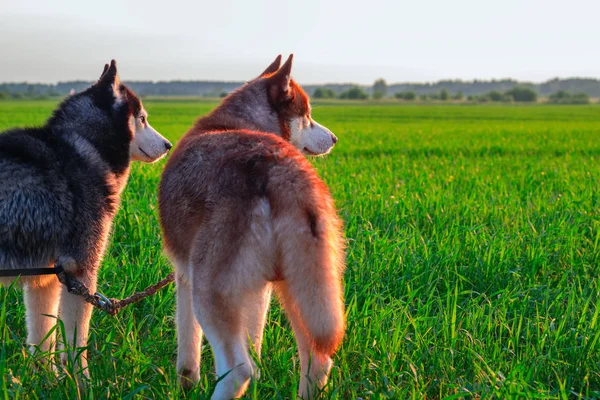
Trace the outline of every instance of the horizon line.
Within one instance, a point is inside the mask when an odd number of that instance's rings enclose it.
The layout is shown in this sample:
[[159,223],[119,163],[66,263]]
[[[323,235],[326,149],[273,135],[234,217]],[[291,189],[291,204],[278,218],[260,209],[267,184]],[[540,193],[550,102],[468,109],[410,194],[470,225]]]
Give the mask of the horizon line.
[[[556,80],[591,80],[600,81],[600,77],[582,76],[574,76],[562,77],[556,76],[541,81],[525,80],[521,80],[509,77],[484,79],[474,78],[469,80],[458,78],[453,79],[449,78],[427,81],[409,81],[389,82],[384,78],[376,78],[371,84],[352,82],[335,82],[313,83],[298,83],[302,86],[316,86],[339,85],[367,86],[373,86],[375,80],[384,79],[388,86],[401,85],[429,85],[443,82],[462,83],[489,82],[511,81],[519,83],[539,85]],[[162,83],[185,82],[219,83],[242,84],[249,82],[249,80],[221,80],[199,79],[170,79],[168,80],[121,80],[125,83]],[[80,82],[87,83],[92,83],[96,80],[82,79],[63,80],[51,82],[31,81],[24,80],[18,81],[1,81],[0,85],[9,84],[51,85]]]

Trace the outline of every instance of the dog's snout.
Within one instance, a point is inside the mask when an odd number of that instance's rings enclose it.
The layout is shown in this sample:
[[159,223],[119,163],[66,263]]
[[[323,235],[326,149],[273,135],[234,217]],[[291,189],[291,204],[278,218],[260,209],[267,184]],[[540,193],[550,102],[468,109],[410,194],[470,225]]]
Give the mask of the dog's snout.
[[166,151],[168,151],[172,148],[172,144],[168,141],[166,142],[165,143],[165,147]]
[[331,135],[333,144],[336,144],[338,140],[338,138],[334,135],[333,134]]

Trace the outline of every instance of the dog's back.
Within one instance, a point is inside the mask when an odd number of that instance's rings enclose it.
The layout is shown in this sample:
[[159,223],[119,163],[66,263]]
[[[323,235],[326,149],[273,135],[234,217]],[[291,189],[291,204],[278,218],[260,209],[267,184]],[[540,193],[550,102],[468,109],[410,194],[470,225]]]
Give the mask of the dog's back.
[[59,243],[66,238],[71,224],[70,219],[73,211],[72,198],[68,184],[63,175],[62,157],[70,157],[68,148],[52,140],[46,128],[14,130],[0,135],[0,265],[2,269],[24,268],[43,265],[55,256],[54,252]]
[[[186,146],[178,147],[173,153],[166,166],[160,183],[159,196],[160,215],[164,231],[165,250],[177,260],[189,259],[196,238],[202,231],[202,223],[221,207],[233,207],[233,212],[236,216],[235,229],[227,227],[222,228],[236,230],[241,235],[249,228],[252,217],[251,206],[262,199],[269,203],[271,218],[288,218],[291,210],[301,210],[300,229],[308,229],[312,234],[317,235],[315,231],[322,218],[340,225],[329,190],[317,175],[314,169],[301,153],[286,141],[272,134],[248,131],[225,131],[195,136]],[[232,244],[228,253],[236,252],[236,247]]]
[[[61,255],[69,254],[83,267],[91,266],[104,250],[105,234],[110,227],[110,222],[118,206],[119,185],[114,185],[114,175],[77,150],[65,137],[52,131],[51,125],[40,128],[13,130],[0,135],[0,268],[5,269],[44,267]],[[85,243],[92,238],[91,243]]]

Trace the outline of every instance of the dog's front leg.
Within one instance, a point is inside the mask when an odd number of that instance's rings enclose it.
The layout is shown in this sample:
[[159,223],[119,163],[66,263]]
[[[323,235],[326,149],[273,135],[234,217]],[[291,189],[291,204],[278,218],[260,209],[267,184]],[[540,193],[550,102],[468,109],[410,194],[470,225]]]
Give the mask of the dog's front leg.
[[30,278],[25,287],[24,296],[26,307],[26,316],[28,336],[27,342],[30,346],[30,352],[34,353],[38,350],[46,354],[43,355],[42,362],[47,362],[50,355],[54,349],[55,341],[55,333],[48,335],[56,323],[56,317],[58,313],[58,308],[61,286],[58,280],[55,276],[46,278]]
[[[86,302],[83,297],[69,293],[66,287],[63,288],[60,305],[60,317],[64,324],[65,336],[63,339],[64,344],[68,345],[69,353],[63,352],[60,357],[65,365],[69,355],[75,364],[76,370],[81,370],[86,377],[89,377],[89,372],[87,368],[87,349],[80,351],[82,347],[86,348],[90,321],[93,309],[93,306]],[[97,286],[97,273],[87,271],[71,275],[81,282],[89,289],[90,293],[95,293]]]

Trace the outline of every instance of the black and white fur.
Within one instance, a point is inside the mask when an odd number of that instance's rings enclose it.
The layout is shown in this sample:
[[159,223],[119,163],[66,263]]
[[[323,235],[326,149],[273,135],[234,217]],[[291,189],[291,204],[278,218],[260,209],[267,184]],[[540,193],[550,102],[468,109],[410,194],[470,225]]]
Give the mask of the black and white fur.
[[[61,104],[43,127],[10,130],[0,134],[0,269],[52,267],[56,261],[67,260],[75,267],[69,272],[87,286],[92,292],[96,290],[98,270],[107,245],[113,219],[118,208],[121,193],[129,175],[131,159],[152,162],[165,155],[172,145],[147,123],[147,114],[139,98],[119,81],[115,60],[106,66],[98,82],[83,92],[69,97]],[[92,308],[79,297],[68,293],[54,275],[19,277],[17,284],[24,287],[28,336],[27,341],[32,352],[37,348],[43,351],[53,350],[55,343],[54,334],[43,340],[57,321],[50,316],[61,316],[66,332],[65,342],[78,347],[86,346]],[[84,351],[77,364],[86,373],[87,359]],[[15,278],[0,278],[0,284],[11,284]]]

